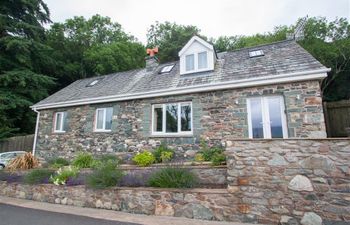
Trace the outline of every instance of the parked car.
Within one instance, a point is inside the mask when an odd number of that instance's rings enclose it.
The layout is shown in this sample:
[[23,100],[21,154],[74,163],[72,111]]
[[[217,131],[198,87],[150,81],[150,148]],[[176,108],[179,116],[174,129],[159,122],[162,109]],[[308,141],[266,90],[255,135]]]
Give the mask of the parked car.
[[18,156],[24,155],[27,152],[23,151],[10,151],[12,152],[8,152],[0,153],[0,170],[5,168],[9,162],[13,159],[14,159]]

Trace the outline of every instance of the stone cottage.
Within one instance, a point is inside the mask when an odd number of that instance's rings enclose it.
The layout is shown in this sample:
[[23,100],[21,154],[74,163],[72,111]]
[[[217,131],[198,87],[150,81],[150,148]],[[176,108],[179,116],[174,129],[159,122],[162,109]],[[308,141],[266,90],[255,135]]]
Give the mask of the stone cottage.
[[242,49],[230,52],[216,53],[213,45],[195,36],[179,51],[179,61],[159,65],[156,56],[146,57],[146,68],[79,80],[32,106],[37,116],[34,152],[46,158],[54,156],[71,157],[77,151],[82,149],[96,154],[108,152],[132,152],[137,150],[153,148],[161,142],[165,142],[176,149],[180,153],[190,149],[197,149],[201,139],[214,142],[223,142],[227,139],[322,138],[326,136],[320,86],[320,81],[327,76],[329,69],[325,67],[293,40],[288,40],[275,43]]

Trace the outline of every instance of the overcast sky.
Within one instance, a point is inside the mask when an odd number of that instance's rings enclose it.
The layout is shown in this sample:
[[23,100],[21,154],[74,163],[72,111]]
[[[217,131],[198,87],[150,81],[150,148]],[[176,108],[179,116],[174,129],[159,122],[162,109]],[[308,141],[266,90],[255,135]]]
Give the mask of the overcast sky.
[[337,17],[343,17],[350,18],[350,0],[171,0],[66,0],[43,0],[47,3],[51,13],[51,18],[53,22],[62,22],[66,19],[76,16],[83,16],[87,18],[95,14],[111,17],[114,22],[120,23],[126,32],[135,36],[144,43],[146,42],[146,34],[149,27],[157,21],[163,22],[168,21],[186,25],[195,25],[201,29],[201,33],[209,37],[217,37],[221,35],[247,35],[272,31],[275,26],[293,24],[298,18],[306,15],[313,16],[324,16],[331,21]]

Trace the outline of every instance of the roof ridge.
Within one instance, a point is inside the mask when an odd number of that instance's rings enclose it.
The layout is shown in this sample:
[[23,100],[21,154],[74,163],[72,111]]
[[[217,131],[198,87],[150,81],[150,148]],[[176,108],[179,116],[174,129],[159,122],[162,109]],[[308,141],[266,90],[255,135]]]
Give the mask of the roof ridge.
[[286,42],[296,42],[293,40],[281,40],[283,41],[278,41],[270,43],[269,43],[258,45],[247,47],[242,48],[228,51],[225,52],[227,53],[236,52],[245,50],[250,49],[262,47],[272,45],[278,44]]

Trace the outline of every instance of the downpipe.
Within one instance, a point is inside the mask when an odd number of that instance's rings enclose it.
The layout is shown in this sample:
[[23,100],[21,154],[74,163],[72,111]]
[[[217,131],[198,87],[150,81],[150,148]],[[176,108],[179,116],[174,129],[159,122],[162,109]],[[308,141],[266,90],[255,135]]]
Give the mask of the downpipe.
[[33,146],[32,151],[33,156],[35,155],[36,151],[36,146],[37,140],[38,130],[39,124],[40,112],[35,109],[37,108],[33,108],[33,111],[37,113],[36,124],[34,138]]

